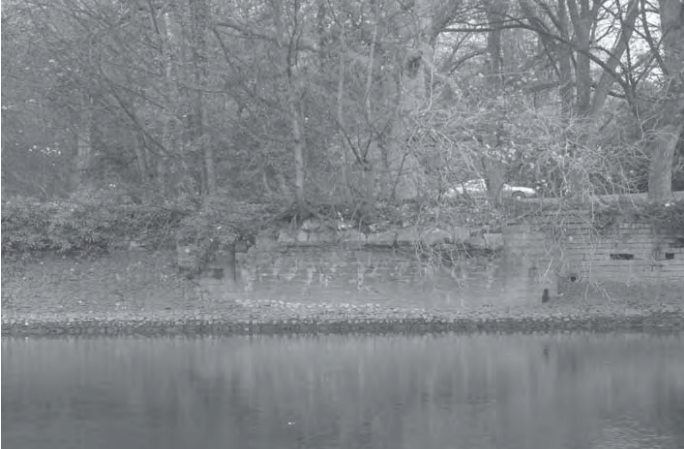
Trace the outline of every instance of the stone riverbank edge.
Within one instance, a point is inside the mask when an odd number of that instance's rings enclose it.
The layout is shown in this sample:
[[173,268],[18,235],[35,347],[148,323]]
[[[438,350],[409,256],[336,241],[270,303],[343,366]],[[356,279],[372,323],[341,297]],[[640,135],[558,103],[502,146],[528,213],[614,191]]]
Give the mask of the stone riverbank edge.
[[484,307],[472,310],[438,310],[389,308],[378,305],[330,304],[302,304],[279,301],[237,301],[229,307],[214,311],[171,310],[159,311],[47,312],[33,313],[4,311],[2,318],[2,335],[19,337],[46,336],[146,336],[151,337],[174,336],[220,336],[243,335],[432,333],[447,332],[478,333],[636,332],[684,333],[684,307],[668,305],[641,307],[545,307],[498,309]]

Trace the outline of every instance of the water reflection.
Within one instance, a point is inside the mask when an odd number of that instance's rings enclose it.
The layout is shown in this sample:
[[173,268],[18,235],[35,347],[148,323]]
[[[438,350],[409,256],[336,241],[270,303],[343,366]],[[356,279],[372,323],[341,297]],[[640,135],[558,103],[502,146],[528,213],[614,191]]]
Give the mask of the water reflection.
[[440,336],[253,338],[187,340],[181,339],[2,340],[2,443],[19,448],[299,448],[525,448],[684,448],[684,354],[682,337],[614,336]]

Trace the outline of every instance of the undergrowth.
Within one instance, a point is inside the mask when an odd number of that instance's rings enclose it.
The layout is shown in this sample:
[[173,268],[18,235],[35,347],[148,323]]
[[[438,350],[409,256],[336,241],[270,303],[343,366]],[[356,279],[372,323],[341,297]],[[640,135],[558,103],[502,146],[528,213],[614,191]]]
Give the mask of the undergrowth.
[[100,195],[92,197],[80,195],[69,200],[50,202],[42,202],[29,198],[18,198],[2,201],[2,256],[11,258],[38,255],[45,252],[84,255],[95,255],[133,246],[154,250],[190,242],[206,244],[216,241],[231,243],[253,239],[262,222],[274,214],[271,206],[233,201],[214,196],[195,201],[185,199],[172,203],[158,205],[125,203],[104,200]]

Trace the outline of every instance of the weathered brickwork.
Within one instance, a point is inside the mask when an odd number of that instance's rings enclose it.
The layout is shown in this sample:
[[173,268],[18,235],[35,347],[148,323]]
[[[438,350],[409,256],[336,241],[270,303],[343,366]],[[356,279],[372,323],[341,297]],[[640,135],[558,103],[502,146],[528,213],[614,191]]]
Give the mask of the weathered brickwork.
[[[556,265],[556,271],[561,277],[573,281],[609,281],[629,283],[638,282],[684,282],[684,242],[682,238],[665,232],[658,232],[651,223],[637,220],[632,221],[627,217],[603,229],[597,229],[590,216],[586,214],[563,219],[554,223],[549,218],[549,226],[542,226],[545,231],[536,233],[536,241],[527,241],[531,245],[536,246],[537,250],[527,250],[540,255],[546,254]],[[508,236],[508,241],[514,240],[525,233],[513,227]],[[529,231],[530,226],[523,228]]]
[[[435,251],[440,248],[478,242],[485,246],[494,238],[475,238],[468,233],[462,233],[467,240],[445,244],[441,243],[425,246],[427,242],[404,242],[398,246],[396,236],[379,244],[374,235],[343,241],[339,235],[327,239],[318,235],[280,241],[261,242],[247,254],[240,254],[234,268],[220,269],[222,273],[235,273],[222,279],[202,281],[211,289],[270,299],[304,297],[325,299],[331,295],[391,302],[400,305],[403,299],[425,298],[426,303],[467,306],[491,303],[516,305],[542,302],[563,296],[568,283],[577,284],[609,281],[614,285],[631,285],[647,283],[684,283],[684,246],[678,237],[656,232],[649,223],[623,221],[599,230],[587,212],[567,217],[548,216],[545,223],[537,218],[534,222],[509,224],[499,236],[499,250],[473,257],[459,257],[451,263],[441,263]],[[425,259],[426,253],[417,254],[416,247],[428,248],[434,258]]]
[[630,223],[619,225],[605,232],[593,235],[590,229],[575,228],[568,236],[573,238],[563,243],[565,262],[564,270],[568,272],[575,272],[582,277],[599,280],[604,279],[626,281],[684,281],[684,245],[674,236],[661,234],[653,230],[651,225],[646,223]]
[[544,233],[539,231],[533,231],[529,225],[509,225],[504,230],[504,261],[505,271],[508,277],[524,282],[528,285],[527,289],[534,298],[549,297],[554,297],[558,295],[558,268],[559,254],[557,246],[549,244]]
[[245,293],[268,298],[291,295],[324,296],[329,294],[355,296],[362,294],[367,299],[392,299],[399,304],[405,299],[414,299],[417,295],[425,298],[426,302],[448,301],[466,305],[484,301],[495,301],[503,292],[500,258],[492,256],[464,257],[449,264],[445,264],[419,256],[414,247],[323,245],[280,245],[263,250],[256,250],[240,258],[239,283]]

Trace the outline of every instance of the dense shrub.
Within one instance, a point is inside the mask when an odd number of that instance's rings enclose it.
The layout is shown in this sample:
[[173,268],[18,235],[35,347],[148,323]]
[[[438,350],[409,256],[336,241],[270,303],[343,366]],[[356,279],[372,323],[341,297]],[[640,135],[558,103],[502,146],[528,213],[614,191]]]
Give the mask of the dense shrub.
[[2,256],[18,256],[49,251],[64,253],[92,254],[125,247],[133,242],[151,249],[188,243],[206,245],[216,241],[232,243],[240,239],[252,239],[261,226],[276,214],[273,206],[240,202],[217,196],[206,197],[201,201],[178,200],[174,203],[158,205],[142,205],[129,202],[112,201],[101,196],[80,195],[67,201],[53,202],[40,202],[33,199],[17,198],[2,202]]
[[237,242],[241,242],[247,246],[254,242],[257,232],[266,226],[276,216],[281,207],[271,204],[260,204],[237,201],[225,196],[213,195],[204,198],[201,205],[195,212],[184,217],[180,222],[175,234],[177,244],[183,246],[194,246],[203,257],[218,245],[227,244],[231,245]]
[[161,245],[165,239],[172,240],[173,232],[182,218],[190,211],[174,208],[156,207],[126,204],[122,205],[67,201],[44,203],[30,199],[17,198],[2,202],[2,256],[12,256],[49,251],[65,253],[97,253],[128,245],[133,240],[148,246]]
[[53,246],[49,234],[50,218],[59,207],[54,203],[42,203],[29,199],[18,198],[12,201],[2,201],[2,256],[15,253],[40,251],[49,249]]

